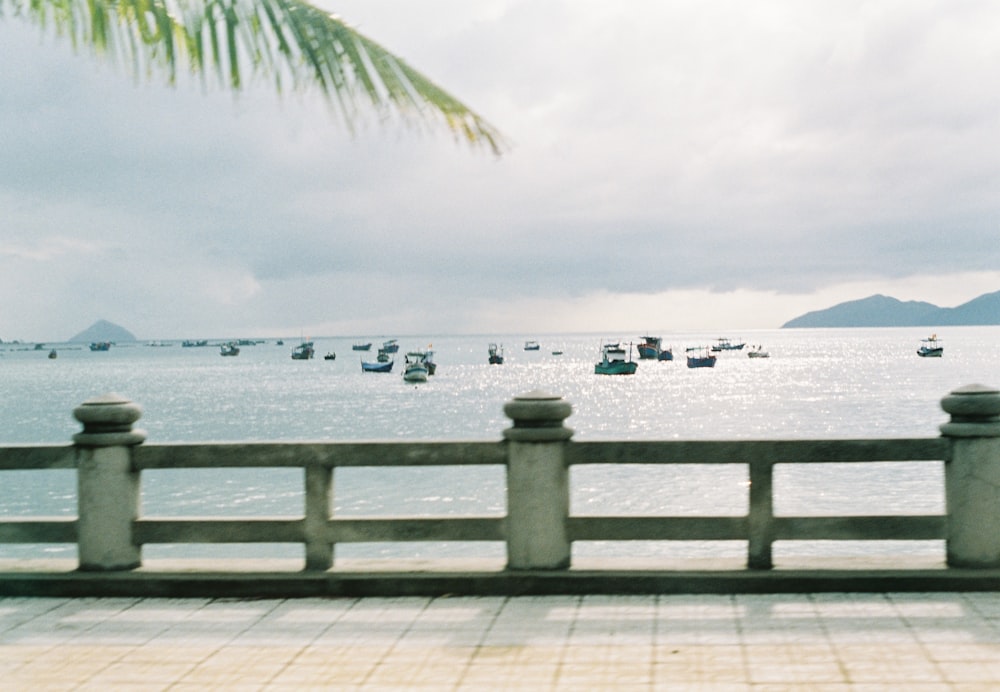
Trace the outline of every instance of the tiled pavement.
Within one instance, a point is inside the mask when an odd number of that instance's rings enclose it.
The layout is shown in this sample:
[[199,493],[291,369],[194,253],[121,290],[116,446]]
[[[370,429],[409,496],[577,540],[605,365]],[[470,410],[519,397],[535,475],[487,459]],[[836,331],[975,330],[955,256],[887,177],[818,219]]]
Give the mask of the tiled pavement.
[[403,598],[252,600],[118,598],[112,599],[0,598],[0,689],[5,690],[606,690],[993,690],[1000,689],[1000,593],[864,594]]

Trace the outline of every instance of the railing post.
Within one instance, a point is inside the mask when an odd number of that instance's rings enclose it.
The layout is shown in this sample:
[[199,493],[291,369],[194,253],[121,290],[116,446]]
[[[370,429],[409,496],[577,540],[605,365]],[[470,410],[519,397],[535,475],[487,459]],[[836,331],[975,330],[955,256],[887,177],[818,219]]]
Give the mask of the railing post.
[[773,464],[768,462],[752,462],[749,466],[750,481],[748,527],[748,569],[773,569],[772,547],[773,537]]
[[945,466],[947,517],[947,564],[955,567],[988,568],[1000,566],[1000,392],[993,388],[975,384],[958,388],[941,400],[942,408],[951,415],[950,421],[940,426],[941,434],[951,440],[951,454]]
[[140,406],[116,394],[109,393],[86,401],[74,409],[73,416],[84,425],[83,431],[72,436],[77,449],[78,495],[78,537],[79,569],[94,571],[130,570],[141,565],[141,547],[133,542],[133,522],[138,518],[140,495],[139,472],[132,466],[132,448],[145,440],[145,431],[132,429],[132,424],[143,415]]
[[332,489],[333,469],[317,465],[308,465],[305,469],[305,515],[304,522],[305,540],[305,570],[310,571],[325,571],[333,566],[333,545],[328,538],[328,523],[331,517],[330,504]]
[[535,390],[516,397],[504,406],[504,411],[514,423],[502,433],[507,441],[507,535],[508,569],[566,569],[570,566],[571,548],[566,526],[569,513],[569,475],[564,456],[564,446],[574,432],[562,424],[572,412],[572,406],[560,397]]

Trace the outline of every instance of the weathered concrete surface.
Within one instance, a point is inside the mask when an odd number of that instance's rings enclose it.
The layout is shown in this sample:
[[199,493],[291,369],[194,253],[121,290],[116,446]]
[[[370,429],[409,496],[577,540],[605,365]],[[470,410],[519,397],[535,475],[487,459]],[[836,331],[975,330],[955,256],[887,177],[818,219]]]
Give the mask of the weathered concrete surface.
[[299,561],[227,562],[224,570],[209,562],[153,562],[135,571],[96,573],[76,570],[70,561],[59,566],[0,563],[0,596],[157,597],[252,597],[256,598],[444,596],[448,595],[489,596],[614,594],[700,594],[837,592],[1000,591],[1000,569],[952,569],[936,562],[918,561],[887,567],[878,560],[866,559],[852,562],[839,558],[835,569],[825,560],[807,560],[766,570],[740,569],[736,561],[720,560],[683,561],[665,569],[640,561],[621,562],[611,567],[581,561],[581,565],[568,570],[505,570],[498,560],[414,561],[348,561],[326,572],[302,571]]

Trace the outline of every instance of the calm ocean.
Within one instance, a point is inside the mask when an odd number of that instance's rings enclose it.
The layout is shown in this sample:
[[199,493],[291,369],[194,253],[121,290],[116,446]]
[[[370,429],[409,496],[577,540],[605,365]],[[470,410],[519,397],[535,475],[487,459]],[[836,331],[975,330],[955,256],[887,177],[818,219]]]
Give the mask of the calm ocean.
[[[943,359],[920,359],[915,352],[926,329],[772,330],[720,334],[661,333],[677,359],[672,362],[642,361],[634,377],[597,376],[593,371],[602,339],[638,340],[634,334],[587,335],[397,336],[401,347],[393,374],[362,373],[353,338],[315,338],[316,358],[294,362],[289,356],[299,338],[242,347],[239,357],[220,357],[218,347],[115,345],[107,352],[93,352],[81,345],[51,344],[38,351],[11,344],[0,346],[2,444],[68,444],[79,428],[71,409],[93,396],[114,391],[142,405],[145,414],[136,426],[147,430],[149,443],[254,440],[498,440],[508,423],[502,405],[518,394],[538,389],[563,396],[575,407],[567,423],[578,440],[933,437],[946,417],[938,402],[954,388],[973,383],[1000,386],[1000,326],[937,329],[945,349]],[[745,469],[734,467],[589,467],[572,472],[572,510],[579,514],[743,514],[747,505]],[[938,464],[876,464],[854,469],[832,464],[808,469],[776,468],[777,514],[943,512],[942,470]],[[340,515],[503,514],[503,469],[338,470],[334,512]],[[148,515],[301,515],[301,477],[292,471],[154,471],[143,475],[143,512]],[[0,488],[0,515],[75,515],[75,478],[72,472],[6,472]],[[613,550],[631,555],[740,555],[742,544],[632,544],[611,549],[598,545],[573,546],[581,554]],[[750,360],[744,351],[721,353],[715,369],[687,369],[683,359],[685,347],[712,344],[720,337],[764,346],[771,358]],[[406,384],[401,377],[402,352],[429,347],[436,352],[437,374],[421,385]],[[338,556],[401,554],[422,556],[470,550],[470,546],[418,546],[338,546]],[[0,556],[73,556],[73,546],[0,546]],[[228,546],[149,546],[145,556],[225,554]],[[259,555],[301,557],[300,546],[260,546]],[[506,364],[491,367],[486,361],[489,342],[503,344]],[[903,545],[904,550],[937,554],[941,545],[931,542]],[[811,552],[816,546],[777,545],[775,551]],[[502,555],[502,545],[471,548],[482,555]],[[880,547],[843,545],[835,549],[865,554]],[[541,342],[540,351],[524,351],[527,338]],[[57,349],[57,359],[46,358],[49,348]],[[232,549],[245,556],[246,546]]]

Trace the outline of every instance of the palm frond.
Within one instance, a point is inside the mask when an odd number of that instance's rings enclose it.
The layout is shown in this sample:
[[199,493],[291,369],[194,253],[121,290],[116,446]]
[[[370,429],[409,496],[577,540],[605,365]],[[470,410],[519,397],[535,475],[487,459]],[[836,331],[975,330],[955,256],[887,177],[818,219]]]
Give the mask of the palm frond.
[[302,0],[0,0],[0,17],[12,16],[25,18],[68,39],[75,48],[87,47],[96,54],[125,62],[135,75],[161,73],[171,85],[176,82],[179,66],[185,66],[192,72],[238,92],[252,74],[270,78],[280,93],[288,81],[293,89],[318,88],[350,128],[365,112],[396,113],[406,121],[442,125],[472,146],[484,146],[499,155],[507,146],[498,130],[453,96],[374,41],[353,29],[340,19]]

